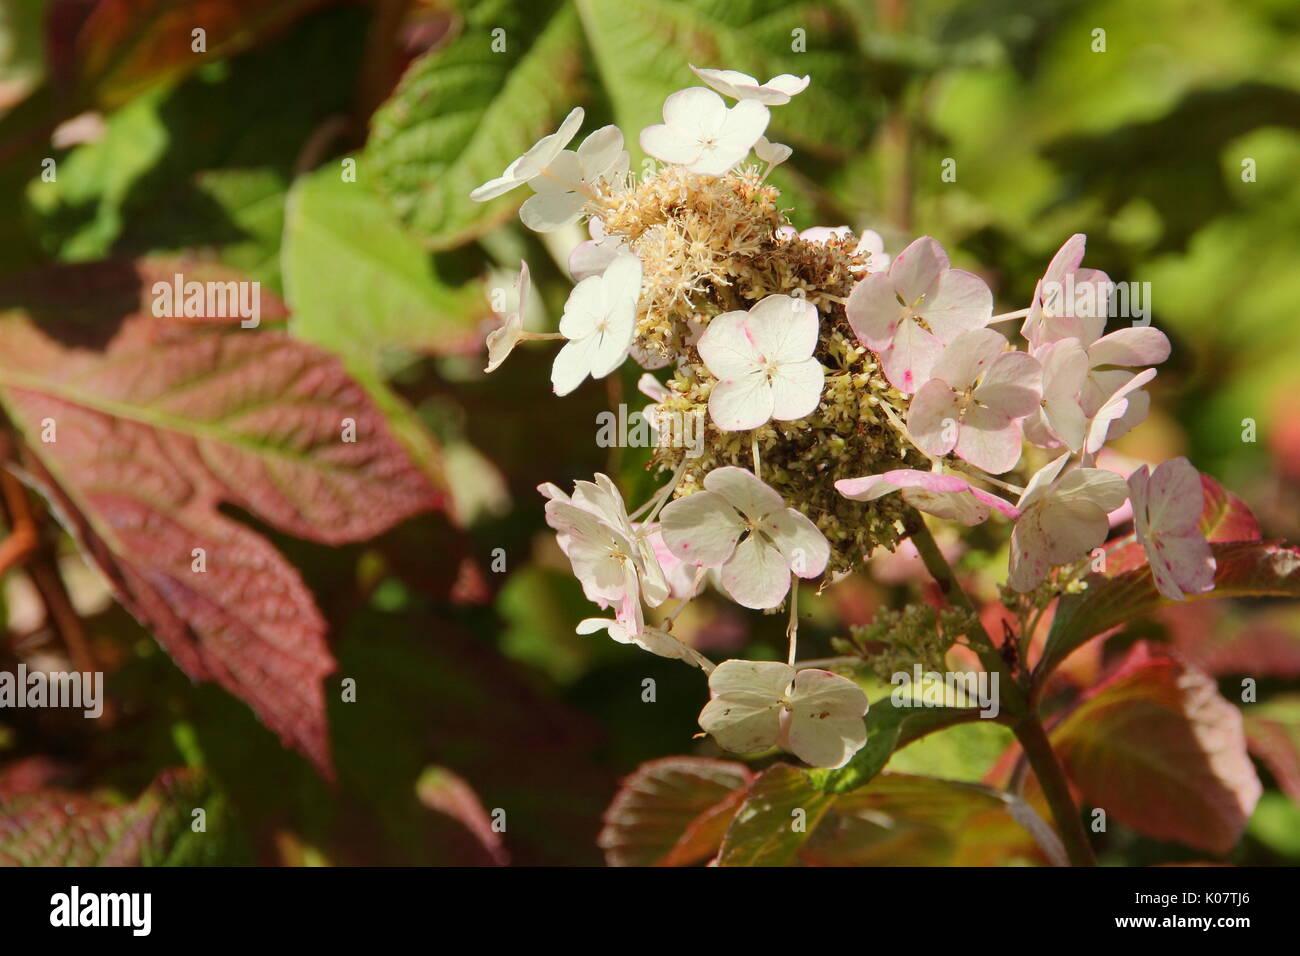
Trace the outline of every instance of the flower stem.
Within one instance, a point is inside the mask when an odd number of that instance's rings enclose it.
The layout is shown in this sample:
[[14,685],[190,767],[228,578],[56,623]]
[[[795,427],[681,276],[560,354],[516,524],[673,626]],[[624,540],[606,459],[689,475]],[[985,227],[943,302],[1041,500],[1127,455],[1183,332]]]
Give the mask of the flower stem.
[[789,643],[788,658],[788,665],[794,668],[797,655],[797,631],[798,627],[797,606],[797,601],[799,586],[799,578],[792,574],[791,579],[790,604],[790,615],[787,633]]
[[1078,866],[1097,865],[1065,778],[1064,771],[1051,746],[1040,719],[1021,686],[1009,672],[1006,664],[981,623],[974,605],[964,591],[919,514],[914,514],[908,525],[911,539],[927,568],[948,600],[976,614],[973,636],[980,646],[973,647],[985,668],[999,674],[999,682],[1010,723],[1041,786],[1072,864]]
[[1004,700],[1006,711],[1018,718],[1027,712],[1027,702],[1024,690],[1011,673],[1005,661],[980,620],[978,610],[963,589],[918,512],[913,511],[907,523],[907,531],[925,566],[938,585],[943,595],[949,602],[970,612],[974,622],[968,635],[972,640],[972,647],[986,670],[999,675],[1000,692]]
[[1079,816],[1079,811],[1072,798],[1063,768],[1052,747],[1042,724],[1036,713],[1030,711],[1013,728],[1052,812],[1053,818],[1073,866],[1096,866],[1096,859]]

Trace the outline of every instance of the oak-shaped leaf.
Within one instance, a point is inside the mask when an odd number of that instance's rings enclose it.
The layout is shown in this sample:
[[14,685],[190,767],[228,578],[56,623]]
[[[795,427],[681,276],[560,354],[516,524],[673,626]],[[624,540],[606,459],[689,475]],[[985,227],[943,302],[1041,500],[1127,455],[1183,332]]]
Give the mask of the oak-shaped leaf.
[[1261,785],[1249,757],[1241,712],[1220,695],[1213,679],[1176,658],[1139,644],[1114,674],[1097,687],[1051,734],[1051,741],[1070,778],[1090,806],[1104,808],[1111,817],[1152,838],[1178,841],[1210,853],[1226,854],[1238,841],[1261,793]]
[[326,625],[299,574],[266,539],[217,510],[222,503],[239,507],[275,528],[312,541],[334,544],[371,538],[408,516],[437,506],[442,498],[390,433],[382,412],[332,355],[273,330],[244,328],[217,314],[212,327],[129,312],[125,275],[147,290],[159,267],[99,264],[62,268],[64,296],[52,296],[49,277],[30,286],[31,297],[12,281],[0,286],[0,405],[26,441],[25,478],[44,493],[85,554],[103,572],[121,603],[146,626],[192,680],[214,680],[249,704],[267,726],[330,774],[321,680],[335,666],[323,640]]
[[202,773],[193,769],[164,770],[132,803],[116,804],[70,791],[46,789],[0,793],[0,866],[80,866],[195,865],[243,862],[239,845],[225,825],[225,797],[213,789]]
[[606,812],[598,841],[610,866],[682,866],[708,859],[716,852],[753,775],[742,763],[686,756],[665,758],[647,762],[626,778]]

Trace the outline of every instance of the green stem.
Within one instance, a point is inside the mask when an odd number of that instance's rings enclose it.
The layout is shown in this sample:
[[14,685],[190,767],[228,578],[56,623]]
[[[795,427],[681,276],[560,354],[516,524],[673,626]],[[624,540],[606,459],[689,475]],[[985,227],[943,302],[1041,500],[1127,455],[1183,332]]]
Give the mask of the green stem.
[[1056,827],[1061,836],[1071,863],[1075,866],[1096,866],[1096,860],[1080,818],[1079,811],[1072,798],[1063,768],[1037,715],[1031,712],[1023,717],[1013,728],[1052,812]]
[[1027,700],[1023,689],[1011,673],[1005,661],[980,620],[978,610],[959,583],[954,572],[918,513],[914,511],[907,525],[909,536],[928,571],[935,580],[944,596],[949,602],[970,612],[974,622],[971,635],[972,647],[987,671],[999,674],[999,688],[1008,712],[1017,717],[1027,713]]
[[949,601],[970,611],[975,617],[974,635],[975,649],[986,669],[999,673],[1010,723],[1041,786],[1072,864],[1076,866],[1095,866],[1096,862],[1066,780],[1064,771],[1052,748],[1035,708],[1026,698],[1024,690],[1009,673],[1006,664],[979,620],[976,608],[964,591],[919,514],[914,514],[908,524],[911,539],[927,568]]

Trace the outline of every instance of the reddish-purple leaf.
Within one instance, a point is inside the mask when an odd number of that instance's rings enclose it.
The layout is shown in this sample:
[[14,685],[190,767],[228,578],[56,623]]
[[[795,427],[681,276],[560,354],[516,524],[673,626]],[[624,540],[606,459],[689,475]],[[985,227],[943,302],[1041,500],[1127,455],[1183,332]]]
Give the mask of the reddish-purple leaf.
[[[1156,588],[1146,565],[1105,578],[1093,577],[1086,592],[1066,597],[1059,602],[1043,655],[1035,671],[1037,681],[1044,680],[1067,656],[1088,639],[1146,615],[1168,602]],[[1184,600],[1250,596],[1300,596],[1300,549],[1269,541],[1212,542],[1211,549],[1217,563],[1214,589],[1203,594],[1189,595]]]
[[698,862],[714,855],[753,774],[741,763],[693,757],[671,757],[645,763],[626,779],[604,815],[604,826],[597,840],[611,866],[680,866]]
[[70,791],[49,790],[10,793],[0,792],[0,866],[28,865],[51,866],[121,866],[203,862],[193,854],[199,847],[186,845],[191,839],[192,810],[202,808],[211,796],[202,774],[192,770],[165,770],[134,802],[117,806]]
[[1219,694],[1212,678],[1167,655],[1153,653],[1141,643],[1114,675],[1101,684],[1052,733],[1051,740],[1071,779],[1088,803],[1149,837],[1180,842],[1209,852],[1225,854],[1237,843],[1262,790],[1247,752],[1241,712]]
[[1202,473],[1201,480],[1204,496],[1204,506],[1199,528],[1210,542],[1248,541],[1259,540],[1262,536],[1258,522],[1248,507],[1241,499],[1227,491],[1214,479]]
[[492,822],[474,790],[463,778],[444,767],[427,767],[417,782],[416,789],[420,802],[430,809],[458,822],[476,841],[485,859],[497,865],[508,865],[509,856],[502,843],[500,833],[494,830]]
[[[205,0],[180,4],[167,0],[54,0],[48,15],[49,64],[60,93],[79,105],[118,105],[155,82],[185,74],[207,60],[232,55],[291,22],[320,0]],[[193,30],[203,28],[205,50],[195,51]]]
[[[332,356],[278,332],[234,327],[200,327],[129,314],[134,307],[120,282],[120,265],[69,268],[64,302],[49,283],[35,287],[29,312],[0,312],[0,401],[29,448],[28,478],[44,491],[87,555],[101,568],[123,604],[147,626],[191,678],[215,680],[248,703],[271,729],[330,773],[321,680],[334,666],[323,640],[325,625],[298,573],[265,539],[217,510],[222,503],[235,504],[279,529],[314,541],[337,543],[369,538],[410,515],[438,506],[441,498],[390,434],[381,412]],[[137,267],[136,282],[146,283],[152,273]],[[85,279],[104,294],[90,299]],[[58,331],[77,344],[67,345],[49,333]]]

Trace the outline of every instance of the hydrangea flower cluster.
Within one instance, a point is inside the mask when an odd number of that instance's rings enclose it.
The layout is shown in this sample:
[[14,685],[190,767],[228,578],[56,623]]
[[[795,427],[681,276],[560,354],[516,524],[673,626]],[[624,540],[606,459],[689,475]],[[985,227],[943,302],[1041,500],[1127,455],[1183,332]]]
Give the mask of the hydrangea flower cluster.
[[[551,376],[557,396],[615,372],[630,358],[650,373],[642,378],[650,422],[695,415],[705,423],[702,450],[659,445],[652,465],[670,478],[648,501],[631,511],[606,475],[566,492],[545,484],[546,516],[589,599],[613,617],[585,619],[578,628],[698,666],[708,673],[711,696],[700,725],[723,748],[744,753],[778,747],[815,766],[840,767],[863,745],[867,699],[853,680],[797,661],[798,580],[826,582],[861,565],[877,547],[891,550],[923,524],[918,512],[969,527],[994,519],[1010,523],[1008,586],[1016,592],[1064,591],[1129,507],[1160,591],[1175,599],[1213,587],[1214,558],[1198,529],[1200,478],[1185,458],[1123,476],[1096,465],[1099,450],[1144,419],[1150,401],[1143,389],[1169,354],[1168,338],[1153,327],[1106,332],[1108,277],[1081,266],[1086,238],[1073,235],[1050,261],[1028,308],[995,316],[993,293],[979,275],[953,267],[939,241],[919,237],[890,260],[877,233],[840,227],[796,231],[785,219],[768,176],[792,151],[765,138],[771,113],[804,90],[810,79],[783,75],[763,83],[743,73],[692,68],[705,85],[678,91],[663,104],[663,122],[640,131],[640,146],[659,163],[639,177],[631,173],[622,133],[613,125],[594,131],[571,151],[584,111],[575,108],[561,126],[471,195],[483,201],[525,184],[534,192],[519,211],[527,227],[549,233],[585,218],[590,238],[574,249],[568,265],[575,280],[555,336],[523,332],[516,313],[489,337],[490,371],[523,339],[563,338]],[[752,609],[790,608],[790,656],[785,663],[729,660],[716,666],[670,633],[676,613],[707,586]],[[678,605],[656,628],[647,624],[645,611],[673,599]],[[1084,306],[1059,294],[1061,287],[1094,289]]]

